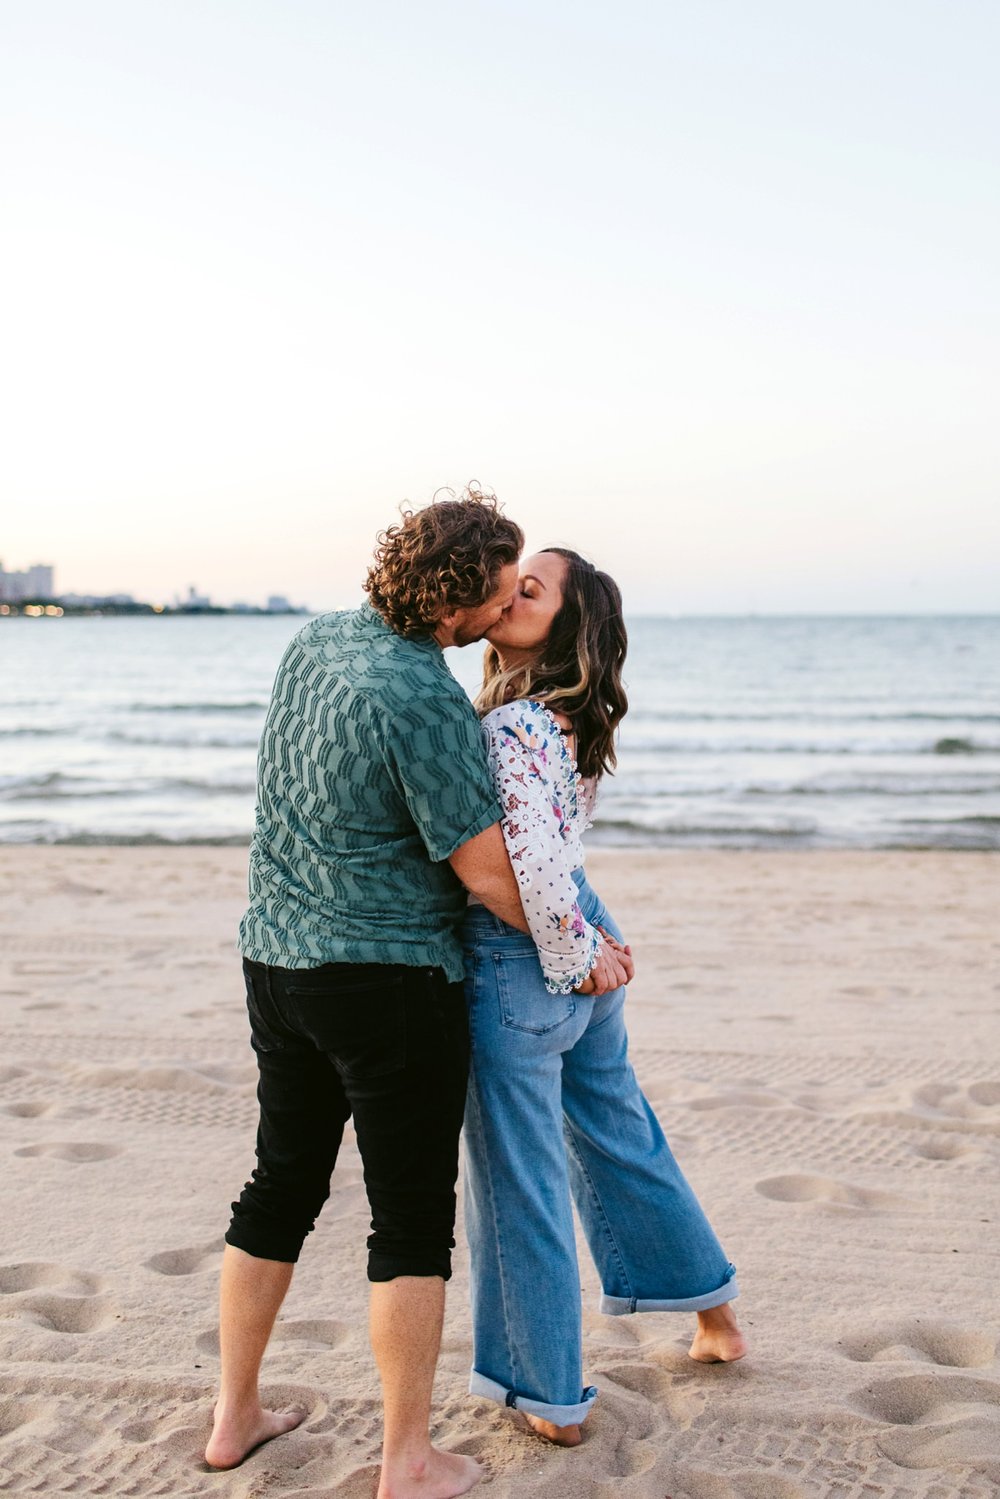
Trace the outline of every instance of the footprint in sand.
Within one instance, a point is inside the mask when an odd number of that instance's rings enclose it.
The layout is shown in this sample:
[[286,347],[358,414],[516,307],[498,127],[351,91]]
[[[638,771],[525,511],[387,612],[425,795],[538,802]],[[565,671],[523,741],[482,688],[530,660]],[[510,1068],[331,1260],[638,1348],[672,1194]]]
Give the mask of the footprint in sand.
[[102,1294],[102,1283],[98,1277],[52,1262],[26,1262],[0,1266],[0,1296],[6,1298],[3,1311],[5,1319],[28,1323],[49,1331],[74,1335],[95,1331],[116,1320],[116,1314],[109,1296]]
[[[290,1345],[282,1351],[289,1351],[293,1348],[315,1351],[327,1351],[340,1347],[351,1337],[352,1329],[349,1325],[337,1322],[331,1319],[305,1319],[294,1321],[278,1321],[273,1330],[269,1344],[269,1350],[278,1352],[280,1344]],[[197,1352],[215,1357],[219,1356],[219,1333],[216,1327],[199,1335],[196,1341]]]
[[[78,974],[86,968],[87,964],[82,960],[61,961],[49,959],[45,960],[21,960],[12,965],[11,971],[19,976],[57,976],[64,977]],[[49,1008],[66,1008],[62,1003],[45,1006]]]
[[981,1159],[985,1153],[983,1148],[969,1143],[958,1135],[936,1136],[914,1142],[910,1148],[912,1154],[930,1161],[952,1161],[974,1159]]
[[100,1277],[53,1262],[32,1261],[0,1265],[0,1296],[15,1295],[22,1292],[56,1288],[68,1294],[79,1296],[93,1295],[104,1288]]
[[74,1457],[91,1449],[103,1435],[102,1429],[96,1421],[78,1418],[71,1421],[60,1419],[58,1403],[48,1398],[17,1399],[5,1404],[0,1419],[0,1437],[16,1436],[20,1442],[29,1441],[43,1451],[48,1449]]
[[1000,1082],[990,1080],[975,1082],[966,1086],[939,1084],[927,1084],[916,1089],[913,1094],[914,1105],[921,1114],[979,1123],[993,1121],[1000,1113]]
[[0,1106],[0,1112],[10,1117],[22,1119],[37,1119],[51,1117],[63,1120],[72,1120],[92,1117],[97,1110],[87,1106],[57,1103],[35,1099],[16,1102]]
[[788,1101],[769,1092],[758,1091],[751,1088],[737,1088],[724,1093],[688,1100],[687,1107],[700,1111],[733,1108],[771,1109],[792,1107]]
[[40,1118],[56,1111],[57,1105],[39,1100],[28,1100],[4,1105],[2,1112],[11,1117],[27,1119]]
[[856,1362],[924,1362],[944,1367],[977,1368],[991,1364],[997,1349],[997,1337],[985,1331],[968,1330],[944,1321],[915,1318],[868,1327],[844,1339],[841,1346],[846,1357]]
[[112,1159],[124,1153],[124,1147],[98,1142],[47,1142],[24,1147],[13,1151],[14,1155],[20,1157],[40,1157],[47,1156],[73,1163],[91,1163]]
[[891,1427],[877,1437],[877,1446],[887,1458],[901,1467],[912,1469],[942,1468],[954,1464],[967,1464],[1000,1484],[1000,1385],[990,1380],[930,1373],[889,1379],[876,1383],[856,1393],[851,1403],[866,1415]]
[[687,1429],[702,1412],[706,1397],[693,1372],[680,1380],[667,1368],[645,1362],[605,1363],[595,1365],[594,1381],[601,1390],[601,1398],[608,1408],[614,1407],[616,1423],[638,1440],[651,1437],[666,1424],[677,1429]]
[[731,1472],[725,1475],[698,1469],[680,1468],[677,1472],[677,1486],[684,1499],[810,1499],[815,1492],[806,1488],[778,1472],[755,1470]]
[[72,1335],[78,1335],[99,1330],[117,1320],[109,1299],[105,1297],[70,1297],[54,1294],[34,1293],[18,1299],[16,1316],[19,1321],[31,1323],[45,1330]]
[[908,1199],[890,1193],[861,1188],[845,1182],[810,1174],[789,1174],[763,1179],[755,1183],[756,1192],[772,1200],[788,1203],[824,1204],[863,1210],[909,1206]]
[[225,1240],[218,1236],[205,1245],[186,1247],[158,1252],[144,1262],[145,1267],[159,1274],[169,1276],[183,1276],[219,1270]]
[[238,1065],[223,1065],[207,1066],[149,1064],[130,1067],[105,1066],[81,1070],[71,1078],[75,1085],[87,1088],[129,1089],[141,1092],[225,1096],[235,1087],[245,1087],[255,1076],[252,1066]]
[[84,1010],[93,1011],[97,1006],[87,1002],[77,1001],[72,1005],[59,1001],[39,1001],[20,1006],[22,1013],[41,1012],[60,1012],[68,1010],[79,1011]]
[[[35,1494],[163,1496],[167,1499],[207,1493],[201,1463],[210,1410],[204,1388],[179,1389],[176,1380],[145,1378],[123,1395],[120,1375],[98,1373],[68,1381],[62,1368],[52,1376],[38,1371],[28,1376],[34,1393],[17,1395],[0,1403],[0,1439],[9,1485],[18,1492]],[[226,1493],[245,1494],[247,1485],[238,1485]]]

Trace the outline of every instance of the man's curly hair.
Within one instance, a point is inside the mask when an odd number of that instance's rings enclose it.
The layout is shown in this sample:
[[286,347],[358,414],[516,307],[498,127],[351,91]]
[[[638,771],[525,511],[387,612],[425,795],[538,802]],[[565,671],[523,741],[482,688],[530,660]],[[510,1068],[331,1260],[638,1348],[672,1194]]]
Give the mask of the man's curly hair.
[[406,637],[430,634],[443,615],[459,608],[478,608],[497,592],[501,568],[517,561],[524,544],[520,528],[501,513],[496,497],[471,485],[458,496],[436,501],[417,511],[402,510],[403,521],[379,533],[374,563],[369,569],[364,586],[371,603],[395,632]]

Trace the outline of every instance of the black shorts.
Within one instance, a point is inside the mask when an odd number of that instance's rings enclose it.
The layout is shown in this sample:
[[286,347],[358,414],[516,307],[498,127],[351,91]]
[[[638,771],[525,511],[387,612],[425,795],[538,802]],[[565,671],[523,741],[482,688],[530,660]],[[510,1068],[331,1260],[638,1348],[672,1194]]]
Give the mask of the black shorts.
[[462,983],[449,983],[442,970],[391,965],[330,964],[296,971],[244,960],[248,1007],[259,1072],[257,1166],[234,1207],[226,1242],[256,1257],[294,1263],[328,1195],[346,1120],[353,1115],[371,1211],[368,1279],[385,1282],[401,1275],[450,1277],[454,1242],[455,1188],[469,1061],[468,1024]]

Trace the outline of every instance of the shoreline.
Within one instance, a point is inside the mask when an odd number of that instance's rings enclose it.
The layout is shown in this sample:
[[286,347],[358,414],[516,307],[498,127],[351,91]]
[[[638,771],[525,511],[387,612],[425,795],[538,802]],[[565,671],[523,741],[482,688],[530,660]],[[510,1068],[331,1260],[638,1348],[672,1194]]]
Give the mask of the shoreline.
[[[792,836],[782,845],[776,837],[769,842],[718,844],[699,842],[655,842],[656,835],[637,832],[633,842],[601,837],[599,825],[595,825],[587,834],[588,855],[606,855],[697,858],[707,854],[821,857],[914,856],[975,856],[988,858],[1000,856],[1000,845],[985,847],[968,844],[874,844],[870,845],[792,842]],[[35,849],[54,851],[136,850],[234,849],[249,850],[252,838],[243,834],[217,837],[171,839],[158,835],[116,837],[102,833],[74,835],[61,839],[20,841],[0,839],[0,849],[20,850]]]

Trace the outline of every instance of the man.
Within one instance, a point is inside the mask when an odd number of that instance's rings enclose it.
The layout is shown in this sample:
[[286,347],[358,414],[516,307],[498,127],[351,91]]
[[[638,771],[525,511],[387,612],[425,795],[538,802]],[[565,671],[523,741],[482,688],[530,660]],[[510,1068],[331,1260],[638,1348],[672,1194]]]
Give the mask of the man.
[[[260,1363],[304,1240],[327,1196],[346,1120],[353,1115],[371,1209],[369,1248],[370,1334],[384,1394],[384,1445],[378,1499],[447,1499],[467,1492],[482,1474],[473,1459],[432,1448],[427,1430],[453,1240],[458,1147],[468,1067],[468,1036],[458,929],[468,889],[505,921],[527,930],[499,825],[502,812],[491,780],[474,709],[443,661],[442,648],[480,640],[513,599],[522,534],[489,497],[469,493],[413,513],[383,534],[366,582],[367,605],[313,620],[292,640],[278,671],[260,747],[256,828],[250,856],[250,905],[240,929],[252,1038],[259,1066],[257,1166],[237,1203],[226,1238],[220,1295],[221,1389],[205,1460],[215,1468],[234,1468],[256,1446],[300,1424],[301,1413],[264,1411],[257,1386]],[[611,951],[595,979],[612,988],[623,979]]]

